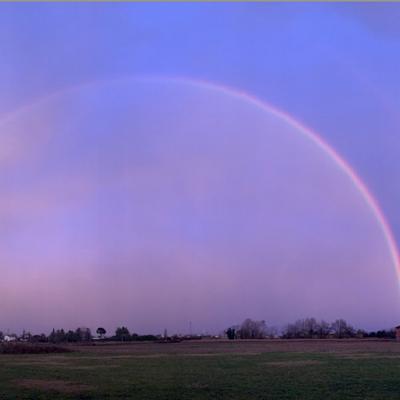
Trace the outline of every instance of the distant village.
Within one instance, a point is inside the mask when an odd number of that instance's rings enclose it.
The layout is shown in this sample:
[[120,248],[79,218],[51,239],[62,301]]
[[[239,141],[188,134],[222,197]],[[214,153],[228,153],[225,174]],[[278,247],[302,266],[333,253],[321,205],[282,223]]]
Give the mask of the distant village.
[[168,335],[166,328],[162,334],[156,335],[148,334],[143,336],[132,332],[125,326],[117,327],[115,331],[110,334],[102,327],[98,327],[94,335],[88,327],[80,327],[75,330],[54,329],[48,334],[33,334],[25,330],[19,335],[12,333],[4,333],[0,331],[0,342],[7,343],[17,342],[38,343],[72,343],[98,341],[116,341],[120,342],[143,341],[176,342],[185,340],[208,339],[247,340],[256,339],[260,340],[265,339],[331,339],[370,338],[395,339],[400,340],[400,325],[392,329],[373,331],[368,332],[361,329],[356,329],[341,318],[330,323],[312,318],[299,319],[293,323],[287,325],[280,331],[276,328],[268,326],[264,320],[259,321],[248,318],[238,325],[232,325],[218,335],[200,334],[178,334]]

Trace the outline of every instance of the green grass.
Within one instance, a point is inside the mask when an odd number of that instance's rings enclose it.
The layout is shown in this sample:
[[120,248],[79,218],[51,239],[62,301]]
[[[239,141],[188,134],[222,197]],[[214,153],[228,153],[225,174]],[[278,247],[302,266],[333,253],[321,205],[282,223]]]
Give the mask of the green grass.
[[[23,399],[175,399],[219,399],[223,400],[250,399],[378,399],[400,399],[400,356],[392,353],[298,352],[220,353],[214,349],[192,354],[180,351],[161,353],[159,348],[140,353],[126,351],[122,352],[118,348],[114,350],[88,349],[75,353],[36,355],[0,355],[0,400]],[[61,381],[61,387],[56,383]]]

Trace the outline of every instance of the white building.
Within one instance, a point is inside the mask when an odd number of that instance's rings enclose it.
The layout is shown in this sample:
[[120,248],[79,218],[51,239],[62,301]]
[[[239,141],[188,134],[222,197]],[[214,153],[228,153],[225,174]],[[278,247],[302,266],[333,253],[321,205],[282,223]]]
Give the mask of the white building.
[[4,335],[4,339],[2,339],[6,342],[8,342],[17,341],[17,337],[14,335]]

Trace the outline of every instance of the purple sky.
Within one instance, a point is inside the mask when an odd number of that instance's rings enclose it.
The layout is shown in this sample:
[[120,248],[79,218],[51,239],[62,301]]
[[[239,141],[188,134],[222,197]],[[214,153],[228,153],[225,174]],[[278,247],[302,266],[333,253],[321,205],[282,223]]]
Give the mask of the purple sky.
[[400,190],[394,183],[400,168],[395,161],[400,147],[396,109],[400,86],[397,73],[400,62],[399,31],[391,16],[399,12],[399,5],[351,4],[251,4],[148,4],[80,5],[74,4],[1,5],[0,18],[0,72],[0,261],[2,268],[0,329],[46,331],[53,327],[104,326],[110,331],[122,323],[137,332],[188,331],[191,320],[194,331],[216,332],[247,317],[266,320],[268,324],[280,325],[300,317],[313,316],[329,320],[342,317],[363,328],[385,328],[399,323],[399,283],[381,225],[348,174],[298,128],[241,97],[197,83],[164,79],[131,79],[112,81],[120,76],[187,76],[198,82],[207,79],[257,96],[312,127],[354,168],[380,204],[398,240],[400,236],[398,205]]

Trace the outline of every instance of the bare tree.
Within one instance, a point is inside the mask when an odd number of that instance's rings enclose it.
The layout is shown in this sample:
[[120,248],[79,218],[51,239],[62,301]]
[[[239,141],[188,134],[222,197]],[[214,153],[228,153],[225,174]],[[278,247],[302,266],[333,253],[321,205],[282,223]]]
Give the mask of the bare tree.
[[355,329],[344,320],[343,319],[339,319],[337,320],[331,324],[331,330],[336,337],[339,338],[354,337],[355,333]]
[[260,321],[256,321],[252,320],[248,317],[241,325],[238,333],[240,338],[243,339],[262,339],[266,337],[266,328],[267,330],[266,324],[264,320]]

